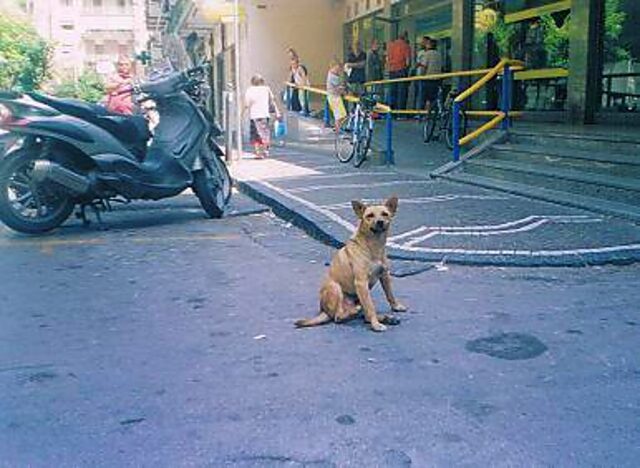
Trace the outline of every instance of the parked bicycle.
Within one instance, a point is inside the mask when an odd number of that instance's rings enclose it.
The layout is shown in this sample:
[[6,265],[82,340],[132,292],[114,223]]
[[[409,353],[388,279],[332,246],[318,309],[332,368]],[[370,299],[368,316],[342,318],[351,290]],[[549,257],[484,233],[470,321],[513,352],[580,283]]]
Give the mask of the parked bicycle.
[[[440,135],[444,134],[446,144],[449,149],[453,149],[453,102],[458,93],[452,89],[445,93],[445,88],[441,85],[438,90],[438,94],[435,103],[433,103],[423,127],[423,140],[426,143],[440,139]],[[466,133],[467,129],[467,117],[465,112],[461,108],[460,113],[460,127],[459,138],[463,137]]]
[[367,158],[367,155],[370,148],[374,125],[373,110],[377,103],[376,95],[365,93],[359,99],[347,117],[341,125],[338,132],[335,137],[335,155],[340,162],[346,163],[352,160],[355,167],[360,167]]

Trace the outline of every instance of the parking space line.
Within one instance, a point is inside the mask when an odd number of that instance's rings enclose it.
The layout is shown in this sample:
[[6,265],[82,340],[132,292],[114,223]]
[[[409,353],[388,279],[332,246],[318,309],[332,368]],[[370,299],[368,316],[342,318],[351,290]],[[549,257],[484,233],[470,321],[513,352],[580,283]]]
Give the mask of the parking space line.
[[362,188],[370,188],[374,187],[377,188],[383,186],[406,185],[416,185],[433,184],[433,181],[419,180],[396,180],[398,181],[381,182],[373,184],[371,183],[351,184],[333,185],[335,184],[327,185],[320,185],[304,187],[300,188],[290,189],[289,192],[294,193],[301,193],[320,190],[333,189]]
[[[390,239],[386,246],[402,251],[411,252],[418,252],[444,255],[453,254],[488,256],[545,257],[578,256],[582,255],[608,253],[617,253],[635,250],[640,251],[640,243],[601,247],[549,250],[528,250],[524,249],[514,250],[503,249],[489,250],[482,250],[458,248],[436,248],[412,246],[406,246]],[[356,226],[326,208],[291,193],[266,181],[258,182],[273,191],[285,197],[295,201],[321,214],[352,232],[356,230]],[[589,215],[553,215],[548,218],[564,219],[579,223],[586,222]],[[406,237],[408,233],[414,235],[423,231],[424,226],[400,235]],[[481,227],[495,229],[496,225],[492,226],[486,225]],[[512,225],[516,221],[512,221],[501,225]]]

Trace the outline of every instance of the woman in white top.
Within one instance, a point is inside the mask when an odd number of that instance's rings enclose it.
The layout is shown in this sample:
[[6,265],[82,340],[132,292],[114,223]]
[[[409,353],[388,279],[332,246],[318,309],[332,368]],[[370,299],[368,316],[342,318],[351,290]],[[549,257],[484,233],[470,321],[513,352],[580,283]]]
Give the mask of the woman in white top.
[[272,92],[270,88],[266,86],[264,80],[261,76],[256,74],[251,79],[251,86],[246,90],[245,97],[245,109],[249,110],[250,124],[250,138],[257,158],[262,159],[268,156],[271,142],[271,130],[269,121],[271,112],[276,113],[276,118],[280,120],[280,113],[277,106]]

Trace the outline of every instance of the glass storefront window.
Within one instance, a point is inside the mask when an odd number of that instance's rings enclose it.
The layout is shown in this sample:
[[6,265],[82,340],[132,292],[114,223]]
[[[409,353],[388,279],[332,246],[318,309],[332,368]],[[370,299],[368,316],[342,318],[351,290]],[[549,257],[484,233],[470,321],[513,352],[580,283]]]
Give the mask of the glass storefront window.
[[410,38],[414,47],[416,55],[423,36],[429,36],[438,41],[438,49],[440,52],[443,71],[451,71],[451,39],[452,17],[452,8],[450,3],[440,1],[428,0],[421,0],[410,4],[410,10],[413,16],[409,20],[413,22],[413,27],[406,28],[415,32],[414,37]]
[[603,60],[602,107],[604,111],[629,112],[640,112],[640,35],[637,31],[637,26],[640,22],[640,3],[636,0],[606,0],[604,16]]
[[519,12],[523,10],[538,8],[545,6],[559,3],[559,0],[504,0],[504,12],[507,14]]
[[[569,12],[566,2],[535,0],[475,0],[473,68],[482,68],[494,66],[503,56],[524,61],[528,70],[567,68],[569,56]],[[514,104],[518,109],[535,110],[562,110],[565,106],[567,91],[567,78],[548,77],[534,80],[519,80],[516,84]],[[486,97],[486,103],[490,106],[495,105],[497,92],[489,88]],[[549,75],[553,75],[553,71],[549,69]]]

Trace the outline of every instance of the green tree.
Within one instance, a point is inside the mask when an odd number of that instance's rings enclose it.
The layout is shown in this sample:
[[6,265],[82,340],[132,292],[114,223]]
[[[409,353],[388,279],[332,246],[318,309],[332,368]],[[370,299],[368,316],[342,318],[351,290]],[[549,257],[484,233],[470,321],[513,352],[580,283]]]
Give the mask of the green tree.
[[56,96],[65,97],[70,97],[84,100],[90,102],[99,102],[105,95],[104,83],[101,77],[96,72],[88,71],[82,74],[75,80],[68,79],[61,82],[55,89]]
[[540,23],[543,30],[544,36],[543,40],[547,58],[547,66],[552,67],[567,68],[569,57],[569,39],[570,17],[566,17],[563,23],[559,26],[553,16],[548,14],[540,16]]
[[604,50],[604,63],[613,63],[630,59],[630,54],[626,47],[619,42],[627,15],[622,9],[621,0],[606,0],[605,7],[604,29],[605,29],[603,46]]
[[0,9],[0,88],[16,88],[23,91],[29,91],[38,87],[47,77],[51,51],[50,47],[36,32],[28,23],[12,18],[10,12]]

